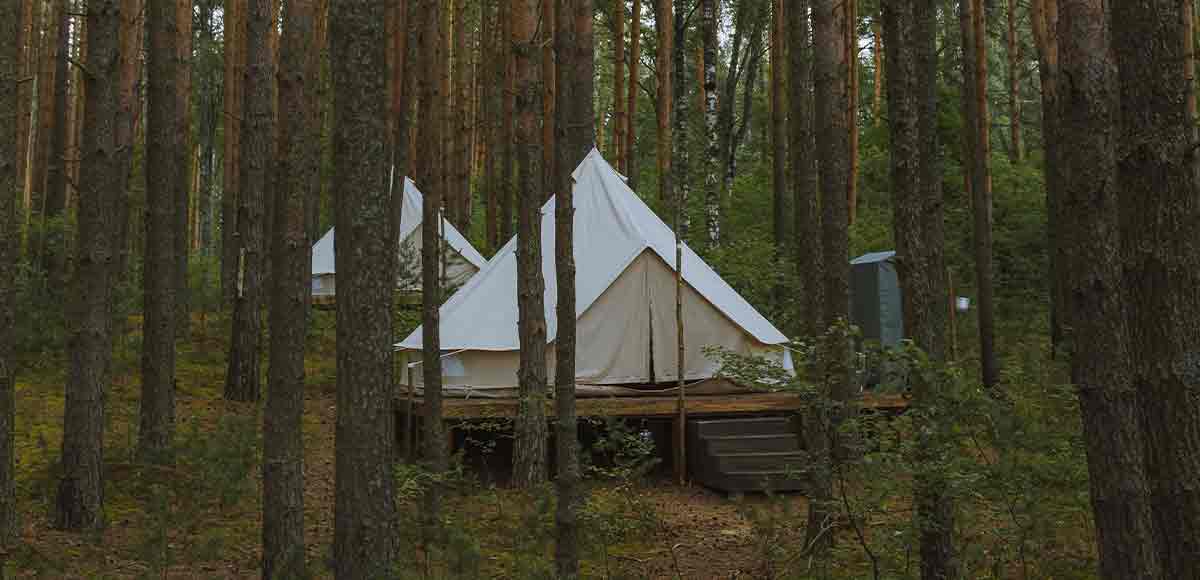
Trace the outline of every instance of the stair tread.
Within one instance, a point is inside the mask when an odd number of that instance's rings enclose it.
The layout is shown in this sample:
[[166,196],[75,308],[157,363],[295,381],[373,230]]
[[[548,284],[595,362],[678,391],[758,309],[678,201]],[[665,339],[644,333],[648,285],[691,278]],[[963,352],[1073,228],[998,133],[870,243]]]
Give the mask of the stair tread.
[[797,455],[801,455],[805,452],[798,450],[792,451],[759,451],[711,453],[710,457],[716,458],[727,457],[775,457]]
[[745,439],[763,439],[787,437],[796,437],[795,433],[779,433],[777,434],[756,434],[734,435],[700,435],[699,438],[706,440],[718,440],[723,441]]
[[714,419],[695,420],[694,422],[700,424],[739,423],[776,422],[788,422],[790,419],[786,417],[751,417],[748,418]]
[[784,476],[798,478],[806,474],[794,470],[780,469],[776,470],[750,470],[728,471],[720,472],[720,476]]

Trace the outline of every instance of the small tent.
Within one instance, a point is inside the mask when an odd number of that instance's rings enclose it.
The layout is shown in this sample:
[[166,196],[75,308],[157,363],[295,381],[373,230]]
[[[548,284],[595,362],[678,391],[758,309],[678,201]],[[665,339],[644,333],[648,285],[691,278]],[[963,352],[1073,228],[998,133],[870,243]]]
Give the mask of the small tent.
[[[676,380],[677,356],[675,305],[675,237],[671,230],[632,190],[594,148],[574,171],[574,255],[577,268],[577,382],[582,396],[592,392],[612,394],[632,387]],[[510,391],[515,386],[519,361],[516,242],[513,237],[485,267],[440,308],[440,328],[444,381],[451,395],[457,389],[484,396]],[[696,381],[714,377],[720,364],[703,351],[712,345],[745,355],[768,355],[788,367],[791,360],[782,346],[788,339],[738,294],[695,253],[683,245],[683,305],[685,333],[685,380]],[[541,208],[542,271],[545,279],[544,303],[548,345],[548,375],[553,377],[554,342],[557,329],[554,218],[555,198],[551,198]],[[396,346],[400,352],[422,349],[422,330],[418,328]],[[419,367],[408,378],[420,384]]]
[[[399,260],[397,272],[397,289],[408,292],[419,292],[421,287],[420,251],[421,247],[422,195],[411,179],[405,177],[399,236]],[[453,287],[463,284],[486,264],[486,260],[454,226],[443,217],[441,221],[441,234],[444,240],[443,251],[445,259],[443,276],[448,286]],[[335,244],[334,229],[332,228],[312,247],[312,288],[314,297],[332,297],[336,294],[335,275]]]
[[851,261],[850,293],[851,297],[851,321],[860,328],[863,340],[878,341],[880,346],[889,347],[897,345],[903,337],[903,324],[901,291],[894,261],[895,251],[883,251],[861,255]]

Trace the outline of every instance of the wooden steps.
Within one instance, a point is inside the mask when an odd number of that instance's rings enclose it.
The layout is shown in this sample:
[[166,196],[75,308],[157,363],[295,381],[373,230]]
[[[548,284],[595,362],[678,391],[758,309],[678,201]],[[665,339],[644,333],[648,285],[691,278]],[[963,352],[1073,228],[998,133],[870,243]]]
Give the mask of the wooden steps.
[[788,417],[751,417],[745,418],[691,420],[688,424],[689,467],[694,480],[708,487],[732,493],[776,491],[797,491],[805,489],[806,457],[797,434],[797,425]]

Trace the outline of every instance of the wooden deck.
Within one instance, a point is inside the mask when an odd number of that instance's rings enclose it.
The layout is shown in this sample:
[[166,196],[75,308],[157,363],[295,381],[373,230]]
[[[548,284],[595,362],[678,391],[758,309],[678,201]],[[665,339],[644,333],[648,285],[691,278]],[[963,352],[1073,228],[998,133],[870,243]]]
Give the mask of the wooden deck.
[[[801,396],[789,393],[743,393],[718,395],[689,395],[686,399],[686,411],[688,416],[732,415],[793,412],[806,406]],[[676,417],[678,409],[676,396],[628,396],[624,397],[598,397],[578,398],[576,402],[578,416],[607,416],[657,418]],[[480,398],[447,398],[443,400],[443,417],[448,420],[459,419],[515,418],[519,400],[512,398]],[[908,400],[900,395],[867,393],[859,400],[863,409],[899,410],[908,407]],[[423,399],[416,398],[412,400],[414,415],[423,416]],[[399,411],[404,414],[408,407],[408,398],[401,397],[397,402]],[[549,401],[545,407],[546,415],[552,417],[555,412],[553,401]]]

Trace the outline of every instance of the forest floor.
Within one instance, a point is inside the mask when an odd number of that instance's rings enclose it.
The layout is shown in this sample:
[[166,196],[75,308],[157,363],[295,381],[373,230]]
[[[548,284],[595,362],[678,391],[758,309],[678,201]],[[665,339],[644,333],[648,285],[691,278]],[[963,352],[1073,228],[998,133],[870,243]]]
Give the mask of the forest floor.
[[[258,578],[261,547],[260,405],[229,403],[222,398],[226,354],[225,327],[210,320],[193,324],[190,337],[179,344],[177,409],[177,460],[173,466],[151,468],[133,461],[138,410],[140,338],[134,330],[118,340],[108,404],[105,448],[107,529],[80,535],[51,529],[56,482],[55,465],[59,453],[65,372],[63,361],[45,361],[20,377],[17,387],[17,438],[20,545],[10,553],[7,569],[18,577],[89,578]],[[584,571],[589,578],[764,578],[780,563],[779,546],[800,545],[806,500],[797,495],[732,499],[699,487],[679,487],[660,478],[589,480]],[[477,482],[447,495],[446,505],[459,540],[442,558],[424,556],[414,538],[405,538],[401,555],[406,577],[458,577],[453,570],[477,570],[480,578],[538,577],[552,554],[550,492],[525,492]],[[328,565],[333,533],[335,390],[332,319],[319,314],[310,335],[304,421],[306,529],[309,570],[314,577],[331,577]],[[402,517],[415,521],[413,502],[401,499]]]

